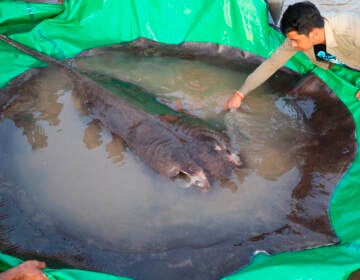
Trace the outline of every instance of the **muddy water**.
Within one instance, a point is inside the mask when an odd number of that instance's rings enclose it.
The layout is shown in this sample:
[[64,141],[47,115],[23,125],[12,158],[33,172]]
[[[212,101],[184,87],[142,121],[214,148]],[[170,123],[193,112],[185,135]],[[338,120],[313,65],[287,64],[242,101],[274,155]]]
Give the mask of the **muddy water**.
[[93,71],[110,75],[118,79],[135,83],[155,93],[159,96],[159,100],[173,108],[179,110],[185,110],[202,118],[207,118],[216,117],[223,109],[226,100],[240,84],[245,78],[246,73],[237,71],[233,71],[225,68],[212,67],[200,61],[158,56],[137,56],[136,54],[118,52],[117,50],[106,49],[102,52],[101,49],[92,52],[90,57],[86,56],[77,58],[73,65],[80,69]]
[[139,279],[158,279],[166,276],[172,279],[186,279],[190,274],[192,279],[214,279],[228,274],[247,262],[254,251],[264,249],[270,252],[298,249],[336,241],[327,219],[327,206],[330,193],[343,173],[332,170],[319,175],[322,189],[312,195],[306,211],[302,210],[310,219],[321,217],[323,225],[310,227],[296,212],[300,207],[293,190],[303,181],[307,154],[304,149],[313,139],[316,133],[307,120],[316,111],[315,101],[308,99],[299,102],[285,92],[275,91],[268,83],[249,96],[245,109],[235,112],[223,113],[223,106],[226,99],[247,75],[224,67],[215,67],[202,62],[166,57],[141,57],[116,51],[109,51],[93,57],[81,57],[73,63],[76,67],[102,73],[135,83],[158,95],[158,99],[173,108],[188,112],[218,124],[231,138],[232,146],[239,150],[246,165],[230,182],[215,185],[209,194],[200,194],[191,189],[185,189],[183,180],[171,181],[155,174],[128,151],[120,139],[115,138],[82,110],[71,96],[73,85],[63,70],[53,67],[42,70],[40,74],[23,85],[19,96],[2,114],[0,121],[0,188],[4,201],[0,210],[15,215],[1,220],[9,249],[21,252],[35,252],[41,256],[56,259],[69,265],[135,277]]

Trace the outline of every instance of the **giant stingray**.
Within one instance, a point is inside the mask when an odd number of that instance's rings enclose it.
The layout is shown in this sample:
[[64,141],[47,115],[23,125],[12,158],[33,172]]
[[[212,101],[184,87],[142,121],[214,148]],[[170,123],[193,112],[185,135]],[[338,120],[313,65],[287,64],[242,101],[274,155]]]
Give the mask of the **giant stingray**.
[[[37,234],[51,245],[49,249],[30,249],[26,246],[17,244],[10,238],[3,246],[9,253],[34,257],[56,259],[62,266],[67,265],[85,269],[94,269],[110,273],[133,276],[139,279],[157,279],[161,278],[182,279],[218,279],[236,270],[247,263],[253,252],[260,249],[272,253],[302,249],[337,242],[328,217],[328,200],[337,183],[348,167],[354,157],[356,150],[356,143],[354,135],[354,124],[351,116],[346,108],[325,83],[315,76],[308,75],[290,91],[289,75],[279,76],[271,82],[272,87],[286,93],[287,99],[293,102],[298,108],[303,120],[309,128],[307,137],[290,145],[302,144],[291,152],[302,176],[293,185],[289,185],[290,193],[289,205],[281,222],[256,231],[237,230],[218,228],[216,235],[205,226],[203,236],[196,231],[191,235],[187,231],[179,246],[161,248],[160,252],[156,250],[128,252],[114,246],[109,251],[102,248],[95,250],[90,246],[82,244],[83,240],[76,242],[65,233],[47,228],[44,234]],[[154,110],[147,106],[141,109],[145,114],[155,118],[155,123],[162,123],[165,132],[171,125],[179,139],[190,137],[197,138],[191,133],[207,138],[209,133],[216,138],[215,129],[198,119],[180,113],[154,102],[159,107]],[[121,90],[122,98],[130,108],[140,109],[140,103],[145,103],[153,97],[139,87],[108,77],[104,77],[94,73],[80,73],[85,85],[78,83],[75,71],[74,92],[86,95],[87,85],[93,87],[94,82],[99,88],[113,93]],[[228,61],[242,63],[233,49],[209,44],[206,55],[224,56]],[[195,49],[188,45],[189,51],[178,52],[181,47],[164,51],[175,52],[186,58],[197,58],[194,53],[201,53],[203,45],[194,45]],[[30,71],[13,83],[24,92],[32,81],[21,84],[28,74],[30,79],[34,77]],[[94,106],[89,103],[84,105],[96,119],[103,110],[93,110]],[[1,195],[12,197],[16,192],[11,184]],[[187,144],[189,153],[198,152],[198,145]],[[159,48],[154,48],[145,46],[144,53],[157,52]],[[135,142],[144,140],[129,133],[129,139]],[[204,146],[204,159],[209,158],[209,149]],[[246,149],[242,149],[242,156],[247,163]],[[244,220],[240,219],[233,225],[237,228]],[[8,101],[9,106],[22,101],[19,97],[16,102]],[[248,67],[250,59],[246,58],[244,66]],[[149,126],[139,127],[146,133]],[[254,224],[262,222],[253,216]],[[211,195],[206,197],[206,203],[211,202]],[[71,76],[73,70],[65,67]],[[245,130],[240,122],[237,128]],[[217,220],[227,220],[226,215]],[[13,213],[13,207],[5,213]],[[5,206],[11,207],[12,203],[7,202]],[[129,47],[142,43],[137,41]],[[163,110],[161,115],[153,113]],[[49,240],[60,240],[51,244]],[[276,165],[276,161],[271,161],[271,165]],[[111,121],[111,115],[105,115],[110,118],[106,121]],[[235,215],[242,216],[238,210]],[[188,132],[181,130],[189,127]],[[218,176],[210,181],[222,178]],[[271,197],[267,192],[266,199]],[[199,139],[194,143],[202,143]],[[247,201],[239,201],[238,205]],[[104,126],[110,126],[105,121]],[[7,97],[0,95],[0,99]],[[24,229],[18,226],[19,231]],[[89,77],[92,81],[87,83]],[[257,209],[255,205],[253,214]],[[211,163],[217,166],[215,161]],[[216,63],[215,59],[209,58]],[[284,147],[285,152],[289,150]]]
[[[138,156],[144,163],[160,174],[172,178],[185,176],[191,185],[207,190],[216,181],[223,181],[229,179],[233,170],[239,168],[242,164],[238,156],[230,151],[229,139],[225,135],[206,122],[186,114],[175,111],[162,104],[158,104],[166,114],[158,115],[150,112],[144,108],[135,105],[134,98],[140,94],[150,96],[144,90],[134,85],[116,80],[112,78],[101,78],[106,81],[101,84],[96,81],[99,74],[81,72],[74,69],[68,64],[33,50],[1,34],[0,39],[7,42],[18,49],[39,59],[66,69],[74,84],[73,94],[78,98],[82,106],[97,120],[113,134],[122,138],[132,152]],[[114,94],[118,89],[116,85],[120,83],[122,92],[126,87],[126,94],[121,96]],[[8,90],[12,91],[11,86]]]

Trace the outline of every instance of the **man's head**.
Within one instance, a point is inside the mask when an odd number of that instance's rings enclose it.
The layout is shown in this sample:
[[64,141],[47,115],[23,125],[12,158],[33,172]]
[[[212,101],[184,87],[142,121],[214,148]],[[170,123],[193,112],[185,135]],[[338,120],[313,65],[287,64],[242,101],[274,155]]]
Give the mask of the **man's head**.
[[324,37],[324,19],[321,15],[319,11],[313,3],[306,1],[293,4],[288,6],[283,15],[280,24],[280,28],[283,34],[287,36],[290,40],[293,47],[299,50],[305,51],[311,48],[316,44],[323,43]]

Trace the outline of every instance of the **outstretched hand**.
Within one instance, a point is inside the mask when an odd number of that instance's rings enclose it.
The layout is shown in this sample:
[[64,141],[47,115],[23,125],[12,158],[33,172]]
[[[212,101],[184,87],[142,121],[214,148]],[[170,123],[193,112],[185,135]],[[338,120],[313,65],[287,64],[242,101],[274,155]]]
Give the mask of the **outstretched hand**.
[[42,272],[42,269],[46,267],[46,263],[35,260],[28,260],[19,265],[8,270],[6,272],[0,273],[0,279],[3,280],[49,280],[47,276]]
[[232,109],[236,109],[240,107],[241,103],[244,98],[244,96],[241,92],[237,91],[236,91],[233,96],[228,99],[226,104],[226,108],[227,110]]

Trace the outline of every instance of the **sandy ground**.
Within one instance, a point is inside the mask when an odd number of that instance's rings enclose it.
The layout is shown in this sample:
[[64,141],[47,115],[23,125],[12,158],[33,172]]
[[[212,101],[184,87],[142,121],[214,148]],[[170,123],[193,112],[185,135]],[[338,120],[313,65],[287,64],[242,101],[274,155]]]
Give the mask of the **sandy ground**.
[[[346,11],[350,11],[355,13],[358,14],[360,13],[360,1],[358,0],[311,0],[311,2],[315,4],[319,9],[320,11],[324,13]],[[283,9],[285,9],[288,5],[293,4],[300,1],[301,0],[285,0],[284,2]]]
[[[309,0],[317,6],[321,13],[325,15],[331,13],[335,13],[343,11],[352,12],[358,14],[360,13],[360,0]],[[280,16],[285,10],[287,6],[305,0],[268,0],[269,5],[271,13],[275,23],[279,24],[278,23]]]

